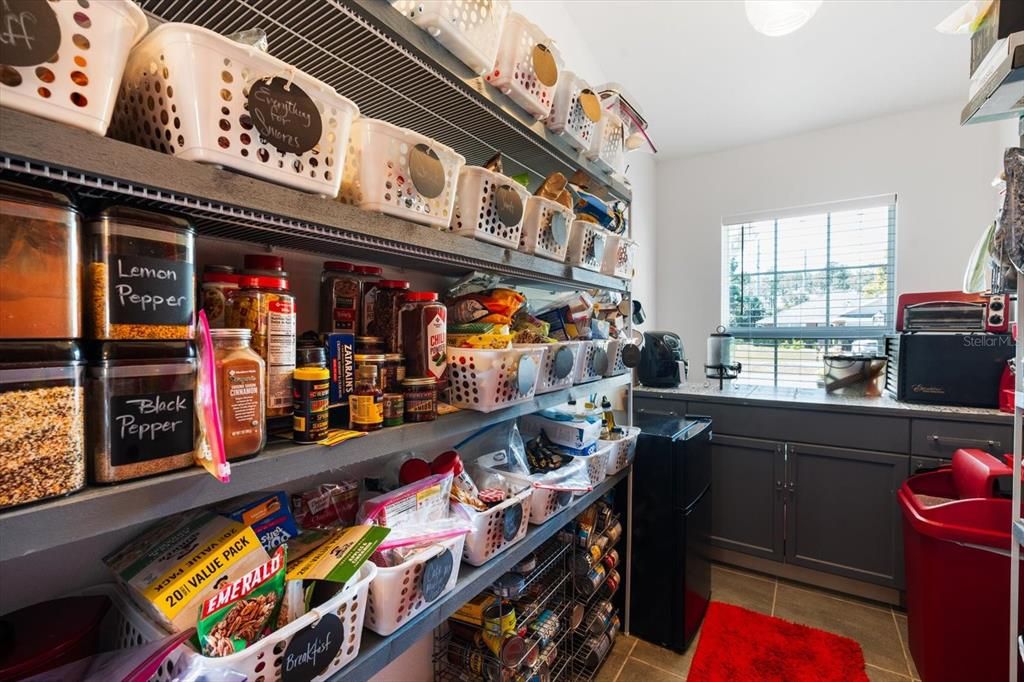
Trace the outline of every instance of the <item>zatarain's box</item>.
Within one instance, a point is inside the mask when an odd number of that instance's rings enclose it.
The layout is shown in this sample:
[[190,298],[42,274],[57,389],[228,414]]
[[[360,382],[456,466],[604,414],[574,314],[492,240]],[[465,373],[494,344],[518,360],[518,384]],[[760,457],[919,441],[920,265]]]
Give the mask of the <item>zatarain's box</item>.
[[174,517],[150,529],[104,559],[137,604],[153,619],[172,633],[196,626],[198,612],[203,601],[225,585],[241,577],[269,560],[269,556],[251,527],[203,510]]

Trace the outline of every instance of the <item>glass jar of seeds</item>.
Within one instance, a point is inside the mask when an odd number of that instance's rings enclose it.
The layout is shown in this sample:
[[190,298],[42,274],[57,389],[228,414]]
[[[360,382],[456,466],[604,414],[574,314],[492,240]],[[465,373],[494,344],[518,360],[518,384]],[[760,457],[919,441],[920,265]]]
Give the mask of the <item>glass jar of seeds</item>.
[[126,207],[115,207],[106,209],[89,219],[86,231],[88,241],[87,252],[85,316],[89,338],[101,340],[192,340],[194,333],[195,281],[194,276],[194,230],[182,219]]
[[104,342],[90,348],[87,378],[89,427],[88,433],[93,479],[101,484],[122,481],[192,466],[195,443],[194,428],[195,352],[190,342]]
[[0,342],[0,459],[3,463],[3,474],[0,478],[0,509],[73,492],[83,487],[86,481],[83,364],[78,343],[70,341],[21,341],[17,342]]

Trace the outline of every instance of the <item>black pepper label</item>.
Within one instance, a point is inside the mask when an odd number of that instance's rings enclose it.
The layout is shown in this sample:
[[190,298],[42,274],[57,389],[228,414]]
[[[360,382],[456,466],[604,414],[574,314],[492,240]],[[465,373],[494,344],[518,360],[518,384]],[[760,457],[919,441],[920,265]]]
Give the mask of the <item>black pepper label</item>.
[[194,448],[194,398],[192,390],[147,394],[113,396],[110,401],[109,431],[110,435],[110,461],[113,466],[122,466],[190,453]]
[[192,325],[194,301],[192,295],[193,281],[193,267],[191,263],[139,256],[115,254],[110,258],[107,275],[107,291],[110,321],[115,324],[169,325]]
[[247,105],[254,126],[265,140],[281,152],[297,154],[303,154],[319,144],[322,133],[322,118],[313,100],[296,84],[281,77],[254,81],[250,86]]
[[34,66],[48,61],[58,53],[61,41],[61,30],[57,16],[50,3],[37,0],[0,0],[0,63],[10,66]]

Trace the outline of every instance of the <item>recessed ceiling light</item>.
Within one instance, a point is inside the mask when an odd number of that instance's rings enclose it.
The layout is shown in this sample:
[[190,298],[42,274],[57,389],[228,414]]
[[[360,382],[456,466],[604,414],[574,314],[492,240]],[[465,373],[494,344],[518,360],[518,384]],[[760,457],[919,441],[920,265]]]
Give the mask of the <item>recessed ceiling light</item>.
[[799,29],[807,23],[822,4],[822,0],[745,0],[745,8],[747,19],[754,29],[767,36],[775,37],[789,34]]

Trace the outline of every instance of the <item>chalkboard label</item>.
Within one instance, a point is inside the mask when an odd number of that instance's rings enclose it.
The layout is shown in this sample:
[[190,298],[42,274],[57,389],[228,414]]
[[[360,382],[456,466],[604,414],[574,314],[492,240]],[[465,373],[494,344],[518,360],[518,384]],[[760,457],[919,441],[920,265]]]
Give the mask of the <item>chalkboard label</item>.
[[558,491],[556,494],[556,505],[559,507],[563,507],[567,505],[571,500],[573,496],[573,493],[569,491]]
[[426,602],[432,602],[440,596],[447,584],[454,567],[454,562],[451,551],[446,548],[438,555],[428,560],[424,564],[421,579],[421,592]]
[[595,235],[590,246],[587,250],[587,254],[588,260],[597,261],[602,261],[605,252],[606,240],[603,235]]
[[313,100],[296,84],[281,77],[275,77],[269,80],[262,79],[251,83],[247,101],[249,113],[255,127],[266,141],[281,152],[297,154],[303,154],[319,144],[322,133],[322,118]]
[[549,87],[553,86],[557,83],[558,75],[558,68],[554,56],[549,48],[545,45],[541,44],[537,44],[533,49],[532,55],[533,59],[533,68],[538,80],[545,86]]
[[58,19],[50,3],[37,0],[0,0],[0,63],[10,66],[34,66],[48,61],[57,54],[61,41],[61,32]]
[[517,225],[522,221],[524,207],[520,195],[510,186],[506,184],[498,186],[495,191],[494,205],[499,219],[504,225],[509,226]]
[[558,246],[563,246],[568,242],[569,232],[569,226],[564,214],[560,211],[552,213],[549,226],[550,232],[552,238]]
[[608,361],[607,351],[602,348],[596,348],[593,355],[590,366],[592,373],[597,374],[602,374],[607,367]]
[[553,370],[554,374],[557,379],[563,379],[569,375],[572,371],[575,363],[575,358],[572,351],[569,347],[563,346],[558,349],[554,356],[553,363]]
[[282,682],[307,682],[322,673],[335,658],[342,645],[342,623],[335,613],[324,613],[316,623],[295,633],[285,649],[281,665]]
[[187,325],[192,323],[193,313],[193,267],[191,263],[139,256],[114,254],[110,259],[108,269],[108,298],[110,322],[117,324],[169,325]]
[[425,144],[420,143],[414,146],[409,152],[409,171],[412,182],[416,190],[423,196],[427,198],[435,198],[441,195],[445,188],[446,182],[444,167],[435,151]]
[[519,531],[523,515],[523,509],[521,503],[517,503],[507,508],[504,513],[502,532],[503,530],[503,537],[505,541],[511,541]]
[[622,362],[625,367],[630,368],[634,368],[639,365],[641,357],[641,350],[636,344],[627,344],[622,351]]
[[601,106],[597,95],[590,88],[585,88],[581,90],[578,100],[580,106],[585,116],[594,123],[599,122],[601,117]]
[[128,465],[192,452],[194,448],[194,406],[192,390],[159,393],[113,396],[110,400],[110,459],[114,466]]
[[517,389],[520,394],[525,394],[532,390],[536,385],[538,374],[538,367],[536,361],[532,356],[525,355],[520,358],[516,375],[517,385]]

